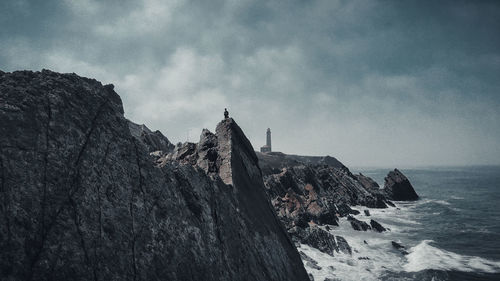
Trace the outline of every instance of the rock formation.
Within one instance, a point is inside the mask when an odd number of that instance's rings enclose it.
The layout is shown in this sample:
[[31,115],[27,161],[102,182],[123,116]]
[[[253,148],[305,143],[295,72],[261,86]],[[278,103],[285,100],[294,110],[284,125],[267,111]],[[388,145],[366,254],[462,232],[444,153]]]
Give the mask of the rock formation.
[[216,134],[204,131],[198,144],[184,144],[174,148],[162,134],[129,122],[124,118],[121,100],[110,85],[103,85],[95,80],[80,77],[74,74],[60,74],[44,70],[40,72],[23,71],[0,74],[0,208],[0,279],[9,280],[309,280],[299,255],[266,199],[264,186],[253,148],[232,118],[218,124]]
[[370,220],[370,224],[372,228],[372,229],[378,232],[382,232],[387,230],[381,225],[381,224],[376,221],[372,219]]
[[394,171],[389,172],[385,179],[384,190],[383,188],[384,193],[388,199],[398,201],[411,201],[416,200],[419,198],[413,187],[409,181],[398,169],[394,169]]
[[296,156],[290,157],[278,154],[266,154],[258,153],[260,166],[263,167],[264,179],[268,194],[278,215],[288,229],[297,226],[307,226],[307,223],[337,225],[338,217],[359,213],[348,206],[355,205],[362,205],[375,208],[383,208],[387,207],[385,203],[386,199],[378,190],[367,190],[363,184],[346,167],[336,160],[332,166],[319,161],[315,163],[309,162],[299,162]]
[[[352,217],[360,213],[349,206],[360,205],[373,208],[386,208],[394,205],[390,200],[404,200],[400,194],[408,194],[410,189],[414,191],[406,177],[401,172],[390,172],[386,180],[385,188],[381,189],[375,181],[362,174],[354,175],[338,160],[330,156],[320,157],[289,155],[277,152],[257,153],[259,164],[262,170],[267,193],[279,217],[294,240],[301,243],[309,245],[329,254],[333,255],[337,239],[327,232],[315,226],[338,225],[338,217],[347,217],[354,230],[365,231],[372,229],[378,232],[382,232],[386,230],[381,224],[373,220],[369,224]],[[370,216],[369,211],[365,209],[365,215]]]
[[354,230],[361,231],[366,231],[372,228],[369,226],[366,222],[362,221],[359,220],[350,215],[347,218],[350,222],[351,225]]
[[174,149],[174,145],[159,131],[157,129],[154,133],[148,128],[144,125],[139,125],[129,120],[128,119],[128,123],[129,129],[131,134],[145,146],[149,152],[154,154],[159,155],[170,152]]

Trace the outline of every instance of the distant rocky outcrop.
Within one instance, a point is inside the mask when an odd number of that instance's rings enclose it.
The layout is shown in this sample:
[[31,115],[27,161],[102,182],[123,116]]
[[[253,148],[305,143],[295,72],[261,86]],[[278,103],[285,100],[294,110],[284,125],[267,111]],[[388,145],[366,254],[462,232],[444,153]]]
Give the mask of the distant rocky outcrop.
[[114,91],[112,85],[103,85],[96,80],[44,70],[40,72],[23,71],[0,74],[0,194],[0,279],[5,280],[309,280],[297,251],[266,198],[265,190],[255,154],[252,147],[233,119],[220,122],[215,135],[205,130],[198,144],[184,144],[174,148],[162,134],[129,122],[124,118],[121,99]]
[[[334,166],[316,162],[299,162],[300,157],[295,156],[289,157],[283,154],[271,153],[257,153],[259,160],[259,165],[263,167],[264,181],[267,189],[267,193],[278,215],[288,229],[297,226],[307,226],[309,222],[322,225],[326,224],[337,225],[338,217],[343,217],[352,214],[358,214],[359,212],[348,207],[354,205],[362,205],[375,208],[386,208],[386,199],[380,192],[368,190],[360,180],[354,175],[346,167],[336,160]],[[302,157],[303,160],[310,157]]]
[[[369,224],[353,217],[360,213],[349,206],[358,205],[374,208],[384,208],[395,205],[389,200],[404,200],[400,198],[401,191],[408,190],[409,182],[399,171],[389,173],[385,188],[381,189],[374,180],[362,174],[355,175],[351,173],[347,167],[333,157],[317,157],[290,155],[278,152],[258,153],[259,163],[262,170],[267,193],[279,217],[292,237],[296,241],[316,248],[326,253],[333,255],[336,244],[340,236],[335,236],[316,226],[338,225],[339,217],[346,217],[354,230],[365,231],[372,229],[378,232],[386,231],[385,227],[373,219]],[[365,215],[369,217],[370,211],[364,210]],[[346,241],[345,245],[350,248]]]
[[411,201],[416,200],[419,198],[413,187],[407,177],[401,173],[398,169],[394,169],[394,171],[389,172],[385,178],[385,182],[383,191],[387,198],[391,200],[400,201]]

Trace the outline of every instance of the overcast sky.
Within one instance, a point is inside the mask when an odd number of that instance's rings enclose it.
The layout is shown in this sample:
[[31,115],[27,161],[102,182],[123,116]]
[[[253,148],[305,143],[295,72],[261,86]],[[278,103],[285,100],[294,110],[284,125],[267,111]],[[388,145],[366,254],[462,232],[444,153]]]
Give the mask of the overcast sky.
[[426,165],[500,164],[500,1],[249,1],[238,0],[218,1],[197,1],[121,0],[107,1],[87,0],[43,1],[1,0],[0,5],[0,70],[7,71],[23,69],[40,70],[45,68],[61,72],[72,72],[113,84],[122,98],[127,118],[163,132],[172,142],[197,141],[202,128],[214,130],[226,106],[257,150],[265,141],[265,130],[270,127],[273,134],[273,150],[294,154],[335,156],[349,166],[404,167]]

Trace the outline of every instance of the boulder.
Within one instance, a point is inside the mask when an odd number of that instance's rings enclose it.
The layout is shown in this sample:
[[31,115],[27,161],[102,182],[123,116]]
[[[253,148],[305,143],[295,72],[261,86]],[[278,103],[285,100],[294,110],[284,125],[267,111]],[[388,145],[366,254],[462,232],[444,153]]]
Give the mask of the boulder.
[[413,201],[419,198],[413,187],[407,177],[397,169],[394,169],[394,171],[389,172],[385,178],[385,182],[383,191],[387,198],[388,199],[398,201]]

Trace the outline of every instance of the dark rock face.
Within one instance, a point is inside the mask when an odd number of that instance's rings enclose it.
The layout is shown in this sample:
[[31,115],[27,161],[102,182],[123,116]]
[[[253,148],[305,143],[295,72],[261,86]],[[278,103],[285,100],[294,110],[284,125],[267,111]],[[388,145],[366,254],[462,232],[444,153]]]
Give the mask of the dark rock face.
[[370,224],[372,228],[372,229],[378,232],[382,232],[387,230],[381,225],[381,224],[376,221],[372,219],[370,220]]
[[347,218],[350,222],[351,225],[354,230],[361,231],[366,231],[372,228],[366,223],[366,222],[358,220],[352,216],[348,216]]
[[352,254],[352,250],[351,248],[345,239],[341,236],[335,236],[336,238],[337,244],[340,252],[351,254]]
[[[367,231],[373,227],[375,231],[385,231],[385,228],[375,221],[370,225],[351,216],[360,212],[349,207],[353,205],[360,205],[372,208],[387,208],[387,204],[392,204],[385,193],[374,180],[361,174],[354,175],[343,164],[333,157],[316,157],[289,155],[277,152],[257,153],[264,178],[267,193],[277,214],[294,240],[316,248],[331,255],[342,245],[345,252],[351,253],[351,248],[343,237],[333,235],[328,232],[314,226],[319,225],[329,229],[329,225],[338,225],[338,218],[347,216],[353,229],[360,231]],[[369,211],[365,209],[365,215],[370,216]]]
[[391,241],[392,246],[396,249],[400,251],[403,255],[407,255],[409,253],[405,250],[407,249],[402,245],[401,244],[394,241]]
[[372,179],[368,177],[367,177],[360,173],[361,174],[355,175],[355,176],[360,183],[368,190],[375,190],[380,188],[377,182],[376,182]]
[[404,249],[405,247],[398,243],[394,241],[391,241],[392,245],[395,249]]
[[385,182],[383,191],[388,199],[398,201],[411,201],[416,200],[419,198],[413,187],[407,178],[399,170],[395,169],[389,173],[385,178]]
[[161,132],[157,130],[153,132],[148,128],[144,125],[139,125],[127,119],[129,128],[131,134],[144,145],[146,146],[148,151],[152,153],[156,152],[158,154],[162,154],[167,153],[173,150],[174,146]]
[[332,256],[340,252],[351,254],[352,251],[346,240],[340,236],[335,236],[328,232],[318,227],[315,226],[304,229],[296,228],[291,231],[294,233],[293,237],[302,243],[306,244],[323,252]]
[[0,279],[9,280],[309,280],[299,256],[267,200],[255,153],[243,133],[231,118],[220,123],[216,135],[205,132],[199,144],[187,144],[168,154],[180,160],[166,162],[166,156],[154,157],[148,153],[160,150],[168,152],[173,148],[167,139],[144,128],[137,134],[137,127],[124,118],[121,100],[110,85],[102,86],[99,82],[72,74],[60,74],[48,71],[0,73],[0,198]]
[[[337,225],[338,217],[350,214],[358,214],[359,212],[351,209],[348,205],[360,205],[385,208],[384,197],[380,194],[367,191],[354,175],[352,175],[346,167],[334,167],[326,165],[313,165],[296,162],[286,162],[293,165],[282,169],[280,173],[263,175],[268,195],[278,215],[288,229],[308,221],[322,225],[326,224]],[[267,154],[260,158],[260,165],[269,166],[273,165],[276,159],[269,160],[273,155]],[[275,171],[269,167],[266,171]]]

